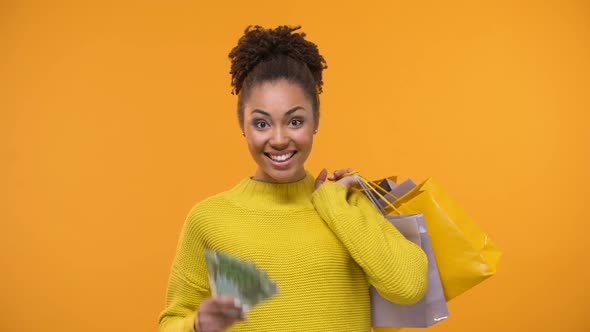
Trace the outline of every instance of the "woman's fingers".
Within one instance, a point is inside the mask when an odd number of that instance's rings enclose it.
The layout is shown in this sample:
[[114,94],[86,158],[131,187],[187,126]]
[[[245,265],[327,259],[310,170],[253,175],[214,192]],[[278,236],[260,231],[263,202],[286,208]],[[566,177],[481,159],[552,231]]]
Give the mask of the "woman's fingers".
[[327,178],[327,171],[324,167],[320,173],[317,178],[315,183],[315,187],[316,191],[326,180]]
[[[329,177],[327,179],[337,182],[344,185],[348,190],[355,182],[354,177],[347,176],[347,174],[355,171],[351,168],[346,168],[348,169],[343,169],[337,170]],[[327,172],[324,168],[320,173],[316,180],[315,187],[316,190],[326,181]]]
[[356,182],[355,178],[351,176],[345,176],[335,182],[342,184],[343,185],[349,190]]
[[241,304],[239,300],[235,298],[228,296],[215,296],[217,297],[213,297],[213,302],[218,306],[224,308],[231,308],[229,307],[236,308],[240,308]]
[[219,312],[228,318],[233,319],[242,319],[244,315],[244,310],[243,306],[239,301],[239,300],[232,297],[222,296],[220,297],[216,297],[215,300],[217,304]]
[[246,319],[245,315],[244,306],[232,297],[222,296],[207,299],[201,304],[198,315],[199,332],[216,332],[221,331],[234,324],[235,322]]
[[331,180],[336,181],[340,179],[345,174],[352,172],[354,170],[351,168],[346,168],[348,169],[344,169],[336,170],[333,174],[333,175],[328,178]]

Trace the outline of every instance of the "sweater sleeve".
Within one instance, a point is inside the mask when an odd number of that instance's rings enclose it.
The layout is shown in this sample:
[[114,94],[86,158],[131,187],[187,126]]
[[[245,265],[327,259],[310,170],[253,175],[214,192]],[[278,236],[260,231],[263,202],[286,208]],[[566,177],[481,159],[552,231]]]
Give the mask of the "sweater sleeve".
[[351,190],[347,198],[347,190],[345,186],[334,182],[325,182],[313,193],[312,201],[319,214],[348,250],[352,257],[366,273],[370,282],[382,296],[393,302],[403,304],[413,304],[420,300],[427,290],[427,283],[428,263],[426,254],[419,246],[408,240],[375,208],[367,197],[361,191]]
[[207,297],[211,296],[208,280],[204,255],[204,249],[202,237],[199,231],[199,225],[193,209],[187,218],[184,224],[177,247],[176,254],[172,266],[168,282],[166,296],[166,307],[159,317],[160,332],[194,332],[195,316],[201,302]]

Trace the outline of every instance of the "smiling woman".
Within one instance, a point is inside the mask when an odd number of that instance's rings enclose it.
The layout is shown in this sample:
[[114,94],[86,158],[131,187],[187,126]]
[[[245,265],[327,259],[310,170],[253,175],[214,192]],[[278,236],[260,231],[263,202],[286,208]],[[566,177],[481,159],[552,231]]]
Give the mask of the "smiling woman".
[[[373,285],[383,296],[393,302],[409,304],[417,302],[426,293],[427,259],[421,248],[406,239],[378,212],[363,194],[350,188],[354,179],[344,175],[352,169],[334,171],[327,182],[327,173],[324,169],[316,179],[305,168],[319,124],[319,95],[322,90],[322,73],[326,64],[316,45],[306,40],[304,33],[297,33],[298,27],[281,26],[275,29],[248,28],[230,54],[234,92],[238,94],[238,118],[251,155],[258,166],[254,176],[244,179],[233,188],[202,201],[191,210],[185,222],[170,275],[167,293],[167,306],[160,316],[160,331],[370,331],[370,316],[369,286]],[[257,263],[277,283],[280,294],[248,310],[233,298],[212,296],[204,255],[207,248]]]
[[317,127],[311,104],[299,85],[290,82],[284,79],[278,81],[262,83],[253,88],[245,104],[243,129],[251,155],[258,165],[257,171],[253,178],[259,181],[281,183],[295,182],[303,179],[306,175],[304,164],[312,150],[313,136]]

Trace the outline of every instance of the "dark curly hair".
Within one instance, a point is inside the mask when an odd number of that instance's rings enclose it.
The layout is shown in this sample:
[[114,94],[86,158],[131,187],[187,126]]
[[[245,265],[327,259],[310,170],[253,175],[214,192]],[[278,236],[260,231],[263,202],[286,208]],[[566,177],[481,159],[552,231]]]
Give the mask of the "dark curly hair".
[[251,88],[261,83],[281,79],[285,79],[300,86],[312,102],[314,117],[317,126],[319,119],[319,95],[322,91],[322,71],[327,68],[326,62],[320,54],[316,45],[309,41],[305,40],[305,33],[295,31],[301,29],[300,25],[292,27],[284,25],[273,29],[266,29],[260,26],[248,26],[243,35],[239,40],[237,46],[232,49],[230,53],[232,82],[233,89],[232,93],[238,95],[238,118],[242,127],[244,115],[244,101],[248,96]]

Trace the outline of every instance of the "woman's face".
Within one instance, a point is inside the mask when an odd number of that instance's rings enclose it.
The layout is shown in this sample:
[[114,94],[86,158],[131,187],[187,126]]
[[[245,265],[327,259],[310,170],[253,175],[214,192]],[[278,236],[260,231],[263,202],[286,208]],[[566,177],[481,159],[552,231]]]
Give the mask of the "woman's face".
[[304,164],[310,153],[312,148],[314,132],[316,128],[313,113],[312,104],[305,94],[300,86],[282,79],[277,81],[265,82],[255,86],[251,89],[248,97],[244,102],[244,119],[243,128],[250,152],[258,167],[253,179],[260,181],[278,183],[286,183],[293,182],[303,179],[306,175]]

